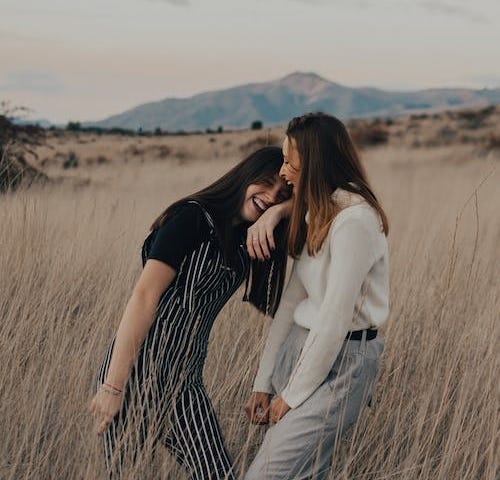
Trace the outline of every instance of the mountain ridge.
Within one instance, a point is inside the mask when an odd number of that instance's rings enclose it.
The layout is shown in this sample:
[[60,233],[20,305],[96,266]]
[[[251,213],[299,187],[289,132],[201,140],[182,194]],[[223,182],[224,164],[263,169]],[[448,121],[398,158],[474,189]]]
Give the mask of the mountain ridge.
[[361,87],[351,88],[326,79],[313,72],[294,72],[281,78],[267,82],[257,82],[240,85],[224,89],[199,93],[187,98],[168,98],[139,105],[123,112],[95,122],[86,122],[85,125],[107,128],[121,128],[151,130],[158,128],[169,131],[214,129],[220,126],[227,128],[248,128],[253,121],[260,120],[266,125],[273,125],[285,123],[294,116],[310,111],[324,111],[345,119],[356,117],[393,116],[456,108],[479,107],[500,103],[500,88],[475,90],[463,88],[439,88],[411,91],[388,91],[373,87]]

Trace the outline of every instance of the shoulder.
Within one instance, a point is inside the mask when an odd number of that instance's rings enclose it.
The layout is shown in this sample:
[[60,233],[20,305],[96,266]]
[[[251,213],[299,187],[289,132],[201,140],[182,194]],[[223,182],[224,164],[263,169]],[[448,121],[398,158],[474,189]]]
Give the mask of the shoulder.
[[185,201],[178,205],[172,213],[167,217],[159,228],[161,230],[175,228],[186,231],[192,234],[196,232],[202,232],[209,231],[212,227],[212,221],[210,216],[204,207],[196,201]]
[[329,233],[330,237],[330,244],[338,243],[342,237],[342,242],[352,243],[352,245],[364,245],[375,252],[384,251],[387,240],[384,233],[381,219],[377,211],[366,202],[363,202],[358,204],[346,207],[336,216],[333,222]]
[[346,224],[362,227],[375,233],[383,233],[383,225],[379,214],[361,195],[341,189],[337,189],[332,195],[332,199],[335,203],[339,210],[332,223],[332,230],[335,230]]

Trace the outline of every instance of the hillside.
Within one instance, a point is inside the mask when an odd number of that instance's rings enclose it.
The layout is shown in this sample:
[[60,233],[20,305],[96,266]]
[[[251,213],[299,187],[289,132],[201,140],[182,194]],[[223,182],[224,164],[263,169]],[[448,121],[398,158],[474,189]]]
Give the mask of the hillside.
[[332,82],[313,73],[296,72],[278,80],[269,82],[248,84],[218,91],[203,93],[187,98],[167,98],[163,100],[140,105],[134,108],[100,121],[86,123],[89,125],[107,128],[118,127],[136,130],[140,128],[151,131],[157,128],[172,131],[186,130],[190,131],[221,127],[228,128],[247,128],[254,120],[261,120],[268,126],[285,123],[292,117],[308,111],[320,110],[334,114],[343,119],[358,117],[392,116],[459,108],[480,107],[500,103],[500,89],[471,90],[467,89],[433,89],[410,92],[391,92],[373,88],[352,88]]

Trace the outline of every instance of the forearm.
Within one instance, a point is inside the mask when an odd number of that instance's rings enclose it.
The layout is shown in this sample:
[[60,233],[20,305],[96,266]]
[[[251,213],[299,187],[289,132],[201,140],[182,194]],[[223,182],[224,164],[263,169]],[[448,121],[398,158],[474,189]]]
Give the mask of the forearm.
[[134,292],[127,304],[117,331],[114,343],[113,352],[106,378],[106,382],[121,389],[125,386],[132,365],[151,325],[153,320],[156,307],[156,300],[150,296],[140,293]]
[[290,199],[275,205],[270,208],[276,209],[277,213],[278,211],[281,219],[285,218],[289,218],[291,214],[293,201],[290,197]]
[[285,313],[277,314],[273,321],[269,332],[256,376],[254,380],[253,391],[260,392],[272,393],[271,379],[277,355],[280,348],[291,328],[293,324],[293,311]]
[[279,306],[271,325],[256,377],[254,383],[253,391],[271,392],[271,378],[278,352],[281,345],[285,340],[293,324],[293,315],[297,306],[307,295],[297,272],[297,264],[293,263],[292,269],[289,282],[285,289]]
[[324,297],[296,365],[282,396],[289,406],[295,408],[308,398],[323,382],[334,363],[347,333],[352,324],[356,302],[360,294],[364,280],[374,262],[375,257],[372,248],[373,243],[370,229],[357,219],[346,221],[330,234],[330,260]]

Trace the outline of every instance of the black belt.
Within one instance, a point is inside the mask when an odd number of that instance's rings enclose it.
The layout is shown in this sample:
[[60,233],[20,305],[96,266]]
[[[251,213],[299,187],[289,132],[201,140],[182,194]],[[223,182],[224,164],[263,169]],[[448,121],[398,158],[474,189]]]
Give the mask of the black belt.
[[366,341],[371,340],[376,338],[377,336],[377,329],[365,329],[367,330],[362,330],[350,331],[346,336],[346,340],[362,340],[362,336],[364,331],[366,332]]

